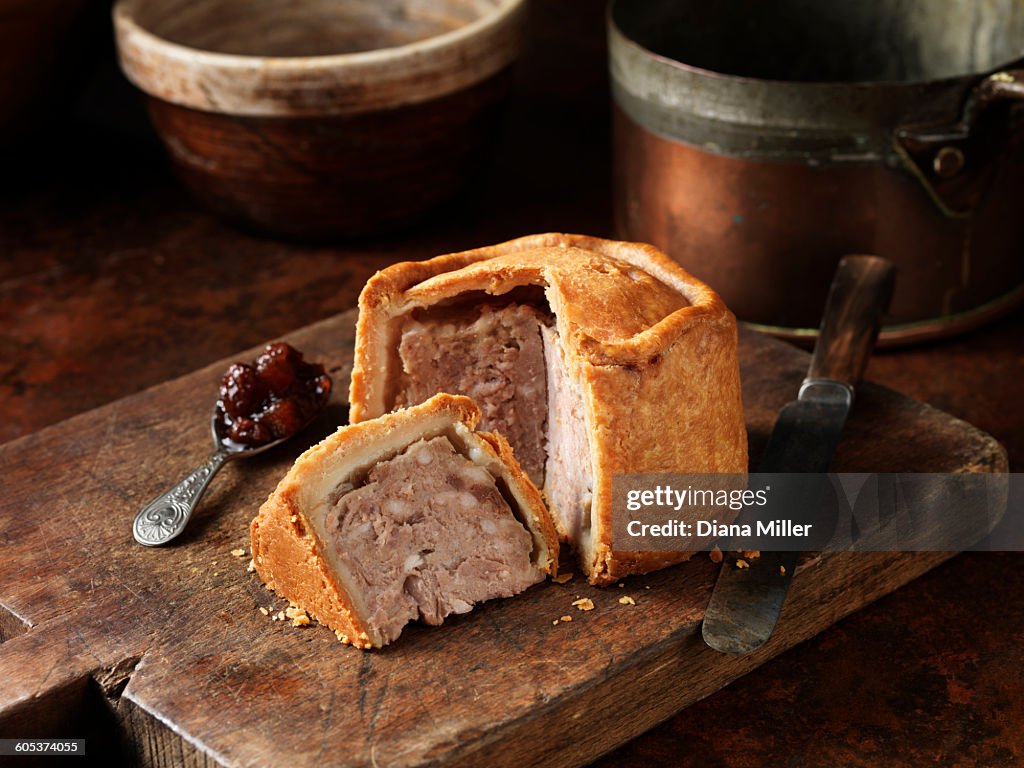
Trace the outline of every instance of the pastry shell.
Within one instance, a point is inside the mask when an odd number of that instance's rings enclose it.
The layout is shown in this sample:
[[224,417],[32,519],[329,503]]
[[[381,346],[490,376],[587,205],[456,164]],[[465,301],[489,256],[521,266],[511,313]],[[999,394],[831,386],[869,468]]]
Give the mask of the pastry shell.
[[418,440],[445,434],[460,452],[504,482],[513,511],[530,533],[534,541],[533,564],[544,573],[555,575],[558,562],[557,534],[538,490],[523,473],[502,436],[474,430],[481,412],[470,398],[440,394],[418,405],[357,424],[343,427],[301,455],[264,504],[250,526],[254,569],[267,586],[334,630],[340,640],[362,648],[381,647],[382,639],[366,621],[361,599],[356,591],[348,588],[333,561],[332,549],[326,545],[323,521],[330,497],[340,485],[360,476],[376,463],[393,457]]
[[586,540],[575,542],[582,569],[592,584],[607,584],[629,574],[648,572],[689,558],[693,552],[616,552],[612,546],[612,476],[621,473],[747,473],[747,439],[741,397],[735,318],[715,292],[653,246],[556,233],[525,237],[488,247],[390,266],[372,277],[361,292],[350,397],[352,422],[375,418],[388,412],[401,369],[398,350],[403,319],[413,311],[481,295],[500,296],[529,285],[542,289],[562,344],[568,370],[583,389],[592,465],[591,533]]

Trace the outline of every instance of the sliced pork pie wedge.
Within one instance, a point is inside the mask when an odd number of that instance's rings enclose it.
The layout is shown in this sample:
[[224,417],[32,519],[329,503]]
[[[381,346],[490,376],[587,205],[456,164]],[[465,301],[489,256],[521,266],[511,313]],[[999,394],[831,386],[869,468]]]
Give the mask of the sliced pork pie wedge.
[[520,468],[502,436],[474,431],[481,412],[467,397],[438,395],[417,406],[342,428],[300,457],[263,506],[250,528],[255,569],[266,585],[336,631],[338,639],[361,648],[380,647],[396,639],[410,620],[439,625],[450,614],[467,612],[479,601],[515,595],[556,572],[558,557],[557,535],[539,493]]
[[371,419],[443,391],[471,396],[483,411],[482,427],[504,434],[529,477],[544,491],[562,538],[571,542],[591,583],[601,584],[684,560],[693,552],[646,553],[612,550],[612,478],[614,474],[647,472],[746,473],[747,445],[740,390],[736,320],[713,291],[653,246],[572,235],[546,234],[518,239],[500,245],[387,267],[369,280],[361,295],[350,397],[352,421]]

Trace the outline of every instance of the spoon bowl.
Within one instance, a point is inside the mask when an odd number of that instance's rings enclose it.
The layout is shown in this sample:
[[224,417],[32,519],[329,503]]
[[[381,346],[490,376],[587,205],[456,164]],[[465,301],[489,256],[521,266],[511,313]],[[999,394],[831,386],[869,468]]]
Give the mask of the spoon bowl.
[[294,432],[278,439],[262,444],[253,446],[231,440],[226,433],[226,426],[227,422],[222,404],[219,400],[214,406],[211,417],[211,432],[216,450],[228,452],[230,458],[236,458],[244,455],[249,457],[263,453],[284,442],[305,429],[326,407],[326,403]]

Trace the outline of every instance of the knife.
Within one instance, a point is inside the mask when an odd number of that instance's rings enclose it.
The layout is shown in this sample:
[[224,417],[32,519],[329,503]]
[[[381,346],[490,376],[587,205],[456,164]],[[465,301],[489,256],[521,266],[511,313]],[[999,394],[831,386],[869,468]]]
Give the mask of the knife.
[[[757,472],[762,473],[826,473],[854,399],[855,386],[859,383],[877,338],[881,318],[890,303],[896,270],[890,261],[876,256],[855,255],[843,257],[833,278],[808,373],[800,388],[798,398],[781,409]],[[726,561],[722,567],[703,620],[702,635],[708,646],[727,653],[746,653],[761,647],[771,636],[784,603],[801,552],[764,552],[743,570]]]

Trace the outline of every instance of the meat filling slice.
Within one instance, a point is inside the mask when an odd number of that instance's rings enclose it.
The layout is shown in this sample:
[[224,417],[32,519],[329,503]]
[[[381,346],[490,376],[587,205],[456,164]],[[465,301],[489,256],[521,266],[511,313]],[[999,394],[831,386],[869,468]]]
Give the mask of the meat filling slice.
[[398,637],[406,623],[417,618],[435,626],[452,613],[467,613],[475,603],[494,598],[512,596],[543,580],[545,574],[531,562],[534,540],[514,514],[489,472],[457,452],[445,436],[415,442],[394,458],[378,463],[369,471],[365,484],[342,495],[327,514],[326,529],[341,565],[347,570],[367,609],[369,624],[380,633],[385,644]]
[[483,412],[481,428],[500,432],[508,439],[525,473],[544,491],[562,536],[585,550],[591,534],[592,465],[582,386],[568,371],[558,331],[543,320],[547,316],[531,306],[512,304],[503,307],[485,306],[464,309],[461,315],[451,312],[442,318],[409,320],[404,327],[399,350],[403,368],[403,383],[394,406],[416,404],[441,391],[472,396]]
[[592,530],[591,511],[593,480],[589,434],[586,425],[584,394],[580,383],[567,369],[560,339],[555,329],[545,327],[543,333],[548,401],[545,480],[544,492],[563,536],[579,547],[587,549]]
[[449,316],[407,320],[398,349],[404,374],[393,406],[398,407],[419,404],[440,391],[472,397],[482,411],[480,429],[499,432],[508,440],[523,470],[538,487],[543,487],[546,450],[547,389],[542,331],[545,317],[536,309],[523,304],[512,304],[502,307],[480,306]]

